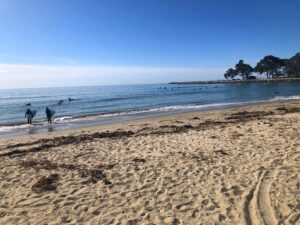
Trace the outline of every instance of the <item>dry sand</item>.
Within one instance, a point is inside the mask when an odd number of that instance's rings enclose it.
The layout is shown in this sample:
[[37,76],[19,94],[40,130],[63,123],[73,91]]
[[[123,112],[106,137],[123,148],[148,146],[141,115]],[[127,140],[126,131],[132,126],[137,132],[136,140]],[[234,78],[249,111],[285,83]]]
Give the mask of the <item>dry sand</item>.
[[300,224],[300,101],[291,101],[223,110],[173,115],[107,126],[102,126],[77,130],[5,139],[0,140],[0,224],[126,224],[130,225],[139,224],[239,224],[252,225]]

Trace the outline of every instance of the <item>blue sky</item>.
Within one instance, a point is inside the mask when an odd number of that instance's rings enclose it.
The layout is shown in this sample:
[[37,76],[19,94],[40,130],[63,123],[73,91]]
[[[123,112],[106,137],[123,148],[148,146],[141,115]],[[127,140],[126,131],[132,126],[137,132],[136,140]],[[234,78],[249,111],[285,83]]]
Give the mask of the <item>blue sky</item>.
[[286,58],[290,57],[300,50],[300,1],[296,0],[194,0],[60,0],[0,0],[0,88],[76,85],[151,83],[191,80],[205,80],[223,78],[223,74],[228,67],[232,67],[240,58],[253,65],[261,58],[266,55],[271,54]]

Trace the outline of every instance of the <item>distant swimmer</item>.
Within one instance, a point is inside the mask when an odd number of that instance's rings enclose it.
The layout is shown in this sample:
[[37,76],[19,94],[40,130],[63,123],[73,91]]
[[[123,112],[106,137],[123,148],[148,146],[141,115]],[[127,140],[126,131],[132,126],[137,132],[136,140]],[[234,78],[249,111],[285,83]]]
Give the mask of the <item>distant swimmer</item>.
[[25,103],[26,106],[31,106],[31,103]]
[[25,118],[27,119],[27,123],[30,124],[32,124],[32,120],[34,116],[33,112],[28,108],[25,114]]
[[76,99],[68,98],[68,101],[74,101]]
[[280,94],[280,92],[274,91],[273,94]]
[[63,100],[60,100],[58,103],[58,105],[61,105],[63,102]]
[[48,123],[52,123],[52,115],[51,111],[47,106],[45,112],[47,117]]

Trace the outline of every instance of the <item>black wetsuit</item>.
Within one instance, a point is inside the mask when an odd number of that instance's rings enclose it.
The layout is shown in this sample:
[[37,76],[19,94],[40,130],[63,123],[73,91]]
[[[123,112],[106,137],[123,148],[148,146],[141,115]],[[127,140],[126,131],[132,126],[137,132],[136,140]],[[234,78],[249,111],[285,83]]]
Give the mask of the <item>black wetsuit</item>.
[[50,109],[47,107],[46,110],[45,110],[48,122],[48,123],[52,123],[51,117],[52,117]]
[[25,114],[25,118],[27,118],[27,122],[28,124],[32,124],[33,113],[32,113],[30,109],[27,109],[26,113]]

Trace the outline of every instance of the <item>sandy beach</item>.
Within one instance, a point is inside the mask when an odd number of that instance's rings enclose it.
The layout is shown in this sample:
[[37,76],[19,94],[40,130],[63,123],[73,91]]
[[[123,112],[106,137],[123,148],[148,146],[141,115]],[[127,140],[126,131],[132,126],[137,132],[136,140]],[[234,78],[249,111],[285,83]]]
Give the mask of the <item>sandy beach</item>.
[[165,224],[202,225],[219,224],[253,225],[300,224],[300,101],[289,101],[247,106],[239,108],[163,116],[131,122],[66,131],[24,136],[0,140],[0,224],[104,224],[135,225]]

